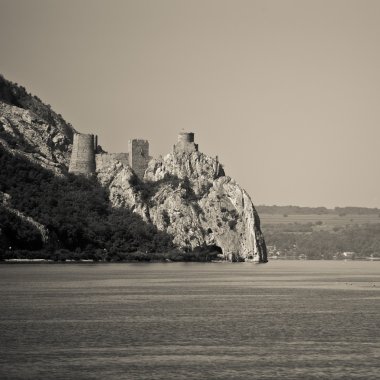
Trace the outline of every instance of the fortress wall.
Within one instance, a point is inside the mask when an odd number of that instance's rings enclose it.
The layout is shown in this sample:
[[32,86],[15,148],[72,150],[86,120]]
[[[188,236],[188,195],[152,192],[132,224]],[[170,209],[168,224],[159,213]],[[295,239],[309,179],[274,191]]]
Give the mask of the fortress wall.
[[151,158],[149,155],[149,143],[147,140],[137,139],[132,139],[134,140],[129,140],[128,144],[129,158],[129,164],[132,169],[140,179],[143,179],[146,169]]
[[71,158],[69,168],[69,172],[80,174],[91,174],[95,172],[95,157],[94,146],[95,144],[94,135],[90,134],[74,134]]
[[116,160],[121,162],[126,165],[129,165],[129,154],[127,153],[101,153],[95,155],[96,167],[98,169],[99,169],[110,164],[110,162]]

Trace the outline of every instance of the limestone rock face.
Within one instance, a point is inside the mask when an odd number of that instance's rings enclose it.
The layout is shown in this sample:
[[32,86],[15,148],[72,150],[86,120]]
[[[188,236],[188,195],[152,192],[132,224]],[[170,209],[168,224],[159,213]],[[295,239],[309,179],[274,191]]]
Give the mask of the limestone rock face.
[[68,166],[70,157],[72,140],[74,129],[69,125],[59,116],[37,98],[27,93],[23,88],[9,82],[0,76],[0,146],[13,154],[21,155],[45,168],[60,174],[66,170]]
[[246,258],[258,256],[261,262],[267,262],[267,257],[266,248],[264,239],[260,229],[260,220],[258,215],[247,192],[238,185],[234,180],[229,177],[220,177],[213,182],[213,186],[207,196],[203,197],[200,204],[206,215],[207,223],[212,225],[213,237],[213,241],[227,253],[238,253],[240,257]]
[[176,243],[181,246],[193,249],[199,246],[217,246],[221,248],[225,256],[232,255],[239,259],[244,259],[257,256],[261,262],[266,262],[266,247],[260,228],[260,220],[249,196],[235,181],[225,175],[223,168],[217,160],[197,151],[191,153],[175,151],[160,160],[151,160],[145,175],[145,180],[157,181],[172,177],[180,179],[178,187],[163,186],[153,198],[149,210],[150,218],[159,229],[165,230],[173,235]]
[[144,221],[149,221],[149,216],[147,207],[143,201],[141,195],[134,185],[137,180],[136,176],[128,165],[112,157],[103,162],[98,162],[96,174],[98,182],[104,187],[109,189],[109,196],[112,206],[118,208],[128,207],[133,211],[137,213],[142,217]]
[[234,180],[224,175],[224,171],[221,165],[217,160],[199,152],[181,152],[176,151],[160,159],[151,160],[145,173],[145,183],[136,184],[136,178],[128,167],[116,161],[98,169],[97,177],[101,184],[109,188],[111,204],[116,207],[129,207],[143,217],[147,221],[152,223],[159,229],[172,235],[174,243],[178,246],[188,250],[207,246],[221,249],[224,256],[239,260],[257,257],[262,263],[267,261],[266,247],[260,228],[260,220],[249,196]]
[[182,179],[187,179],[191,181],[192,189],[197,195],[205,192],[207,187],[210,187],[214,179],[224,175],[224,171],[221,165],[216,158],[212,158],[204,154],[197,151],[192,152],[180,151],[175,151],[162,159],[157,159],[151,160],[146,171],[144,178],[149,181],[154,181],[161,180],[166,176],[170,175]]

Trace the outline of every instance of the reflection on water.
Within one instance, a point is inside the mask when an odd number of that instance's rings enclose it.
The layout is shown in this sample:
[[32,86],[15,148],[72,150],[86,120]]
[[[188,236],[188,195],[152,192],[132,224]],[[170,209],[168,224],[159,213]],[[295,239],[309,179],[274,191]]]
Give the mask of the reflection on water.
[[265,265],[243,264],[72,264],[0,265],[0,379],[12,379],[239,379],[374,379],[380,377],[380,262],[275,261]]

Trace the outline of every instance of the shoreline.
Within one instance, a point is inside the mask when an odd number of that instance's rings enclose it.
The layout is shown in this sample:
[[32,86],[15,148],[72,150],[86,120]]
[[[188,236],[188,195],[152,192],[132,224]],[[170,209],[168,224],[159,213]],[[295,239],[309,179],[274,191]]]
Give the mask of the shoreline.
[[[176,261],[167,259],[165,260],[133,260],[111,261],[99,261],[87,259],[79,260],[67,260],[63,261],[59,260],[57,261],[49,259],[7,259],[0,261],[0,265],[29,264],[76,264],[80,265],[85,264],[115,264],[140,263],[144,264],[149,263],[153,264],[156,263],[200,263],[223,264],[234,264],[238,263],[238,262],[220,261],[213,260],[211,261],[206,261],[184,260]],[[347,260],[348,259],[340,260],[314,259],[284,259],[268,260],[268,262],[253,263],[251,262],[239,262],[240,264],[266,264],[272,261],[292,261],[299,262],[303,261],[318,262],[324,261],[329,262],[365,262],[380,261],[380,258],[359,258],[361,259]]]

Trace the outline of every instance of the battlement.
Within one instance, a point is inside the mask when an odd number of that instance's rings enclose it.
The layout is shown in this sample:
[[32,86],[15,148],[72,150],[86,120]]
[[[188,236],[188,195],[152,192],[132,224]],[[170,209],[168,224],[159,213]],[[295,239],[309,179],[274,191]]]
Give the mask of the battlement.
[[173,151],[176,152],[184,152],[191,153],[197,151],[198,151],[198,144],[194,144],[194,133],[192,132],[180,132],[178,136],[178,140],[176,144],[173,147]]
[[73,173],[78,174],[90,175],[95,172],[95,143],[97,143],[97,137],[91,134],[74,134],[73,139],[72,151],[69,169],[69,172]]

